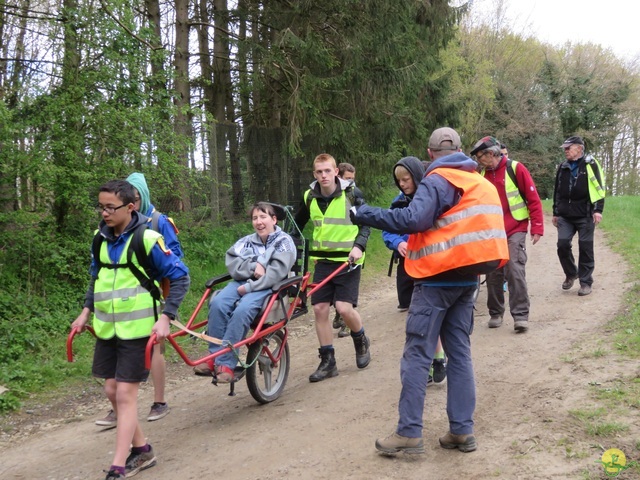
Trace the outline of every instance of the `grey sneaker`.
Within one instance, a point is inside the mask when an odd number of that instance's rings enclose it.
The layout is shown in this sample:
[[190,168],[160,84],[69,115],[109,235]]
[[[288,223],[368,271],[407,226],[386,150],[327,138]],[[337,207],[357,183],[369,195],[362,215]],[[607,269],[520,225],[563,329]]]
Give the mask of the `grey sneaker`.
[[491,317],[488,323],[488,327],[491,328],[497,328],[501,326],[503,322],[503,318],[500,316],[491,316]]
[[564,290],[568,290],[572,288],[574,284],[577,277],[566,277],[564,282],[562,284],[562,289]]
[[95,421],[95,424],[99,426],[110,428],[115,428],[117,425],[117,416],[113,409],[111,409],[107,414],[106,416],[102,418]]
[[477,445],[475,437],[473,434],[467,434],[457,435],[449,432],[444,436],[439,438],[439,442],[442,448],[449,449],[457,449],[465,453],[474,451],[477,449]]
[[514,329],[516,333],[525,333],[528,329],[528,321],[524,320],[514,321]]
[[581,296],[585,296],[590,294],[591,292],[592,294],[592,288],[590,285],[584,284],[582,284],[578,292],[578,295]]
[[152,447],[149,452],[135,453],[131,453],[127,458],[125,467],[126,471],[126,478],[131,477],[135,475],[141,471],[152,467],[156,465],[156,457],[154,453]]
[[417,438],[405,437],[395,433],[394,433],[385,438],[377,439],[375,443],[376,449],[382,453],[387,455],[391,455],[402,452],[409,454],[423,454],[425,450],[422,438]]
[[153,421],[158,420],[164,417],[169,414],[170,410],[168,403],[164,403],[154,402],[151,407],[149,414],[147,418],[148,421]]

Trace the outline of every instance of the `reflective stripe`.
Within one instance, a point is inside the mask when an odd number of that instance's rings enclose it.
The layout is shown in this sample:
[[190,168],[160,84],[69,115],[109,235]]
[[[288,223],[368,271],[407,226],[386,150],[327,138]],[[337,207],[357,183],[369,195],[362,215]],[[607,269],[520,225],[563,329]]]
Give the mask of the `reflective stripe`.
[[99,320],[106,322],[121,322],[139,320],[145,319],[149,317],[153,317],[154,313],[154,307],[129,312],[113,313],[103,312],[99,310],[95,310],[95,317]]
[[343,225],[347,225],[351,226],[354,224],[349,220],[351,219],[343,218],[325,218],[323,222],[325,224]]
[[502,210],[501,206],[493,205],[475,205],[447,216],[439,218],[434,224],[431,230],[442,228],[452,223],[478,215],[488,215],[493,214],[502,216]]
[[330,250],[347,249],[350,251],[353,246],[353,241],[347,242],[337,242],[325,241],[320,244],[320,242],[312,241],[312,249],[319,250],[322,248],[326,250]]
[[407,251],[407,258],[413,260],[417,260],[427,255],[443,252],[454,247],[486,240],[500,238],[507,239],[506,232],[503,230],[490,229],[490,230],[477,231],[468,233],[461,234],[451,239],[424,247],[416,251]]
[[108,301],[109,300],[127,298],[135,297],[136,295],[141,294],[149,293],[145,288],[140,285],[134,288],[123,288],[111,291],[101,292],[94,293],[94,302]]

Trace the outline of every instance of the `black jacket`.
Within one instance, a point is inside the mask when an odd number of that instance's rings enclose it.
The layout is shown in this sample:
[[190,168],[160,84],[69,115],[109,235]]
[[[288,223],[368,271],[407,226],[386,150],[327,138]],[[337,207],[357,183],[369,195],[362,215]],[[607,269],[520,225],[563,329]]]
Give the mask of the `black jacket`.
[[[561,164],[558,168],[556,176],[553,200],[553,215],[572,218],[589,217],[595,212],[602,213],[604,208],[604,199],[599,200],[594,203],[590,202],[588,180],[586,167],[587,161],[591,161],[591,156],[584,156],[575,161],[578,163],[576,178],[572,175],[570,162],[566,161]],[[594,173],[598,181],[602,183],[602,173],[595,162],[591,162]]]

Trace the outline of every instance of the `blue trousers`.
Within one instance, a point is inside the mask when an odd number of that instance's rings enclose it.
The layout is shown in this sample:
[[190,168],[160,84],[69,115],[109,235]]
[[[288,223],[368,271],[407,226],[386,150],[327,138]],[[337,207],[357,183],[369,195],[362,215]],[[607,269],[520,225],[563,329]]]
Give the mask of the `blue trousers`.
[[[208,335],[221,339],[225,342],[224,345],[237,343],[245,337],[253,320],[259,313],[266,297],[273,293],[270,289],[247,293],[243,297],[237,292],[237,288],[246,282],[232,281],[211,299],[209,306],[208,323]],[[237,357],[232,351],[215,358],[216,365],[226,366],[233,369],[237,363]],[[210,343],[209,352],[214,353],[225,347]]]
[[402,436],[416,438],[422,437],[424,405],[430,366],[433,359],[439,335],[448,358],[447,369],[447,412],[451,434],[466,434],[473,433],[473,415],[476,403],[475,384],[470,345],[470,337],[473,327],[473,297],[475,286],[438,287],[422,285],[415,285],[406,323],[406,338],[401,365],[401,377],[402,387],[399,403],[399,417],[397,433]]

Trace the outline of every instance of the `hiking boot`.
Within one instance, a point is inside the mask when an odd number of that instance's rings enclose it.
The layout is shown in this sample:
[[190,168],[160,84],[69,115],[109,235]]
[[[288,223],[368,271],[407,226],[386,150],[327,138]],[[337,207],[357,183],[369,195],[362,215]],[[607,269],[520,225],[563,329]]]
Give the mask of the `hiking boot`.
[[170,411],[170,407],[169,409],[168,403],[164,403],[154,402],[151,407],[150,411],[147,418],[148,421],[153,421],[158,420],[166,416]]
[[562,289],[564,290],[568,290],[572,288],[577,277],[566,277],[564,282],[562,284]]
[[111,409],[107,414],[106,416],[102,418],[95,421],[95,424],[99,426],[110,428],[115,428],[117,425],[117,416],[113,409]]
[[338,337],[341,338],[343,338],[351,335],[351,330],[345,325],[343,325],[338,333]]
[[491,316],[491,317],[488,323],[488,327],[491,328],[497,328],[501,326],[503,322],[503,320],[502,316]]
[[194,366],[193,370],[195,375],[200,376],[212,376],[214,371],[213,361],[208,361]]
[[346,326],[344,321],[338,312],[336,312],[332,325],[334,329],[340,329],[345,327]]
[[319,349],[319,358],[321,358],[321,361],[317,369],[314,373],[309,376],[309,381],[313,383],[321,381],[327,378],[333,377],[338,375],[338,371],[335,359],[335,353],[333,350],[327,351],[323,353],[321,349]]
[[361,369],[365,368],[369,364],[371,357],[369,349],[370,343],[368,337],[364,334],[357,336],[352,336],[356,353],[356,361],[357,367]]
[[449,449],[456,449],[456,448],[462,452],[471,452],[477,450],[477,445],[475,437],[473,434],[465,434],[459,435],[453,434],[450,432],[444,436],[439,438],[439,442],[442,448]]
[[579,297],[580,296],[584,296],[588,295],[592,292],[592,288],[591,286],[586,284],[582,284],[578,292]]
[[111,480],[122,479],[127,478],[124,476],[126,475],[121,473],[116,470],[110,470],[107,472],[106,470],[107,474],[104,480]]
[[528,321],[524,320],[518,320],[514,322],[514,329],[516,333],[525,333],[528,329]]
[[131,477],[135,475],[141,471],[152,467],[156,465],[156,457],[154,453],[152,447],[148,452],[136,453],[131,453],[127,458],[125,467],[126,469],[126,478]]
[[446,378],[446,363],[445,359],[434,359],[432,365],[433,370],[432,374],[433,382],[436,383],[442,383]]
[[405,437],[395,433],[394,433],[385,438],[377,439],[375,443],[376,449],[384,454],[390,455],[402,452],[409,454],[423,454],[425,450],[422,438],[417,438]]

